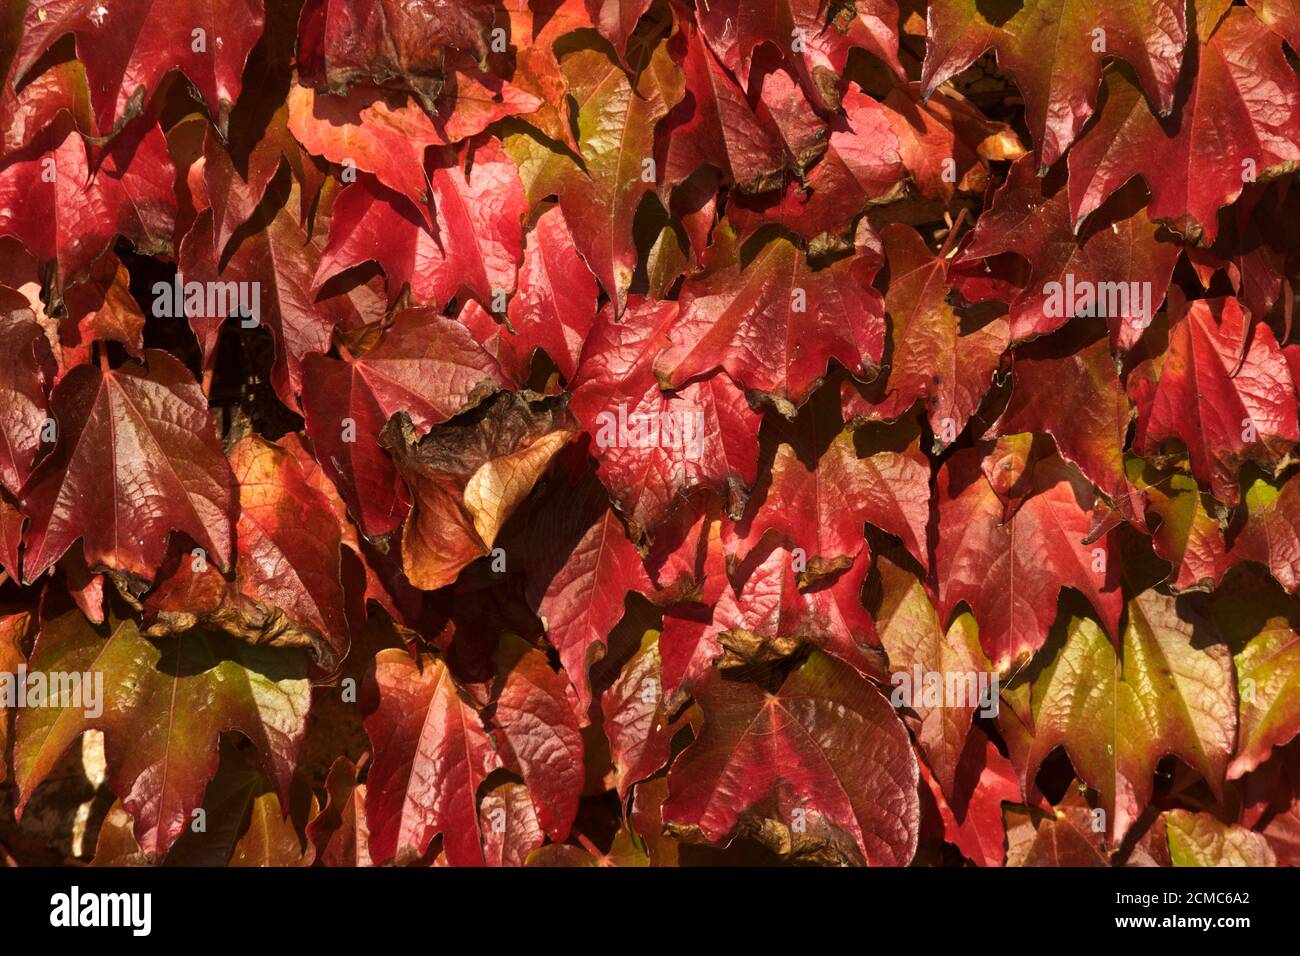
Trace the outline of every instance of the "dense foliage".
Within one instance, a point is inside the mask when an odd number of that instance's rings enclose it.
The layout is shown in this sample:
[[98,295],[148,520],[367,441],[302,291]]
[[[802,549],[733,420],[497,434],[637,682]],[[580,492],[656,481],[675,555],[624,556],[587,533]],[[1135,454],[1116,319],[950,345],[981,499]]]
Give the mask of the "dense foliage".
[[5,0],[0,47],[0,718],[0,857],[10,862],[501,865],[856,864],[881,865],[1278,865],[1300,859],[1300,492],[1293,284],[1300,273],[1300,14],[1286,0],[1109,3],[1091,0],[339,0]]

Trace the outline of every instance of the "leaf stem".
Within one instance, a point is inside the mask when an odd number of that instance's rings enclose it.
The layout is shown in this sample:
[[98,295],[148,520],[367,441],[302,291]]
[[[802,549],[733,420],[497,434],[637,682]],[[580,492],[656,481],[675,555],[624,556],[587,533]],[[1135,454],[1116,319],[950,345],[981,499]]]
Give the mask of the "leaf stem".
[[581,846],[594,856],[600,859],[604,859],[605,854],[600,850],[583,834],[575,832],[575,836]]
[[960,228],[966,220],[968,211],[967,207],[963,206],[959,210],[957,216],[949,230],[939,253],[939,259],[946,259],[954,243],[955,237],[958,235]]

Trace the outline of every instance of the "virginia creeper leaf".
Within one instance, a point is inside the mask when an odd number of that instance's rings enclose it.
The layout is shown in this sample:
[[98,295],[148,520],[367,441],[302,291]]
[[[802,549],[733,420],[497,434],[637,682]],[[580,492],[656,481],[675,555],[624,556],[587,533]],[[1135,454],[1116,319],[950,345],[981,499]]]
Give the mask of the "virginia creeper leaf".
[[527,784],[541,829],[554,841],[567,839],[584,785],[583,748],[577,697],[566,676],[553,670],[543,654],[515,636],[506,635],[499,646],[496,657],[500,686],[492,718],[495,738],[505,766],[518,772]]
[[366,689],[377,703],[364,722],[374,753],[367,779],[365,805],[370,855],[378,864],[396,859],[399,863],[424,854],[435,835],[441,833],[448,860],[453,866],[484,865],[477,791],[484,779],[502,764],[476,709],[456,685],[447,664],[426,654],[416,661],[404,650],[388,649],[377,654]]
[[586,341],[573,387],[572,411],[593,440],[592,452],[598,461],[600,476],[637,532],[654,530],[684,497],[704,485],[729,495],[733,502],[742,502],[757,473],[758,447],[755,437],[761,416],[749,406],[742,391],[724,373],[694,380],[671,392],[661,391],[652,366],[679,314],[674,302],[651,302],[633,298],[620,320],[609,305],[602,310]]
[[367,536],[384,535],[398,526],[406,512],[406,496],[391,461],[377,445],[378,436],[389,419],[398,412],[407,412],[417,436],[478,403],[504,382],[496,363],[458,323],[429,309],[417,308],[400,311],[373,349],[347,362],[310,354],[303,364],[303,404],[307,426],[324,467]]
[[1166,439],[1177,438],[1185,444],[1194,477],[1225,505],[1235,505],[1240,498],[1237,476],[1240,465],[1249,460],[1267,467],[1276,465],[1300,439],[1294,388],[1286,360],[1267,324],[1252,322],[1234,298],[1195,301],[1169,332],[1169,348],[1147,413],[1141,411],[1133,448],[1141,454],[1153,454]]
[[263,0],[238,0],[220,9],[194,2],[158,3],[151,0],[48,0],[28,5],[23,38],[16,62],[17,79],[21,79],[60,36],[74,34],[78,56],[86,69],[97,126],[107,134],[140,113],[160,81],[171,70],[181,70],[199,91],[223,133],[233,104],[239,97],[244,66],[261,33],[265,19]]
[[980,405],[1009,342],[1007,322],[999,317],[962,336],[960,319],[947,302],[947,260],[931,254],[918,233],[909,226],[898,224],[885,227],[880,233],[890,271],[890,283],[884,302],[890,329],[890,358],[879,379],[866,388],[848,380],[842,386],[845,419],[863,418],[893,420],[921,401],[929,421],[937,451],[954,441]]
[[[305,632],[304,637],[321,672],[332,673],[348,652],[349,636],[341,577],[341,537],[337,519],[324,496],[309,484],[295,457],[257,436],[247,436],[231,450],[231,465],[240,489],[240,508],[237,526],[237,583],[245,595],[278,609]],[[276,642],[292,645],[294,640]]]
[[1047,170],[1069,148],[1095,109],[1104,56],[1120,56],[1134,67],[1146,93],[1164,115],[1172,109],[1188,33],[1184,6],[1172,0],[1153,0],[1140,6],[1118,8],[1076,0],[1035,0],[1002,9],[984,6],[972,0],[937,0],[927,8],[927,46],[921,81],[926,96],[973,63],[985,50],[995,49],[999,65],[1013,73],[1026,104],[1026,120],[1038,154],[1038,169]]
[[1125,475],[1123,454],[1132,412],[1104,337],[1083,345],[1080,336],[1071,330],[1018,348],[1011,354],[1012,392],[1007,406],[985,437],[994,437],[1029,432],[1051,435],[1061,456],[1073,464],[1113,502],[1121,515],[1143,527],[1143,506]]
[[132,361],[112,370],[87,365],[74,368],[54,390],[50,404],[60,430],[55,451],[41,461],[22,491],[22,510],[31,519],[26,538],[25,581],[34,582],[80,537],[88,566],[120,572],[134,580],[152,581],[172,531],[184,532],[210,554],[217,565],[228,567],[232,556],[232,517],[236,500],[235,481],[220,446],[204,396],[188,370],[166,352],[146,350],[146,367]]
[[866,522],[900,538],[922,567],[930,565],[925,535],[930,512],[929,463],[919,450],[916,428],[869,426],[856,432],[843,428],[836,391],[830,388],[821,390],[793,422],[770,419],[762,437],[763,456],[759,479],[735,534],[742,555],[757,546],[761,538],[770,531],[807,556],[807,570],[799,576],[805,585],[822,575],[848,566],[864,547],[863,526]]
[[205,786],[217,770],[219,732],[237,731],[254,743],[268,776],[286,802],[294,764],[305,732],[310,693],[304,660],[294,651],[252,647],[197,630],[156,643],[142,636],[132,621],[121,622],[105,640],[76,610],[42,624],[30,665],[36,671],[100,676],[102,680],[101,713],[82,708],[81,701],[62,700],[60,705],[24,709],[16,724],[14,772],[20,791],[19,811],[68,747],[89,728],[105,734],[109,784],[134,820],[134,835],[141,849],[155,858],[163,855],[191,822],[191,812],[201,804]]
[[695,377],[721,367],[743,388],[761,393],[789,418],[827,373],[827,363],[834,358],[851,373],[870,377],[879,366],[886,336],[881,295],[869,285],[881,261],[869,251],[814,271],[803,252],[785,238],[774,238],[742,270],[738,255],[725,257],[716,270],[688,282],[681,291],[681,316],[669,333],[672,343],[655,361],[655,372],[662,387],[677,389]]
[[662,679],[658,632],[646,631],[640,646],[624,666],[618,677],[600,698],[604,732],[608,740],[617,776],[617,790],[621,799],[625,799],[632,786],[661,769],[670,759],[670,739],[674,729],[670,722],[666,695]]
[[1280,41],[1243,8],[1233,8],[1212,35],[1190,48],[1174,105],[1175,114],[1163,119],[1153,116],[1141,93],[1113,69],[1106,77],[1106,104],[1097,123],[1084,134],[1068,157],[1070,212],[1076,224],[1133,176],[1141,176],[1152,197],[1147,214],[1191,239],[1212,243],[1217,233],[1217,211],[1237,199],[1249,177],[1263,179],[1300,161],[1300,84],[1284,58]]
[[128,126],[105,147],[89,147],[65,117],[43,131],[26,148],[0,162],[0,236],[15,236],[41,262],[57,262],[60,276],[68,281],[88,270],[92,262],[121,234],[132,241],[140,253],[170,253],[177,206],[172,186],[174,172],[162,134],[154,122],[144,117]]
[[1148,218],[1137,193],[1130,188],[1107,209],[1107,222],[1090,220],[1081,233],[1071,228],[1063,174],[1041,180],[1034,175],[1029,157],[1017,161],[955,263],[965,265],[1010,251],[1023,256],[1031,266],[1027,280],[1011,304],[1011,334],[1015,342],[1053,331],[1077,316],[1105,316],[1111,328],[1112,340],[1119,349],[1129,350],[1150,324],[1164,298],[1179,252],[1177,246],[1157,240],[1157,228]]
[[877,865],[905,865],[916,850],[919,815],[916,760],[901,723],[882,696],[847,667],[815,652],[773,694],[751,684],[726,681],[716,671],[694,691],[705,712],[704,727],[694,743],[675,761],[669,775],[669,797],[663,808],[664,824],[719,844],[739,833],[755,837],[785,855],[812,860],[858,860]]
[[403,527],[402,546],[404,569],[412,584],[427,591],[451,583],[466,564],[491,551],[500,528],[528,494],[553,457],[573,436],[570,416],[561,405],[531,407],[527,401],[510,393],[503,393],[456,421],[437,426],[420,440],[409,419],[393,421],[381,435],[381,445],[389,450],[414,502]]
[[1209,620],[1196,612],[1186,601],[1148,591],[1129,602],[1121,665],[1111,642],[1096,624],[1086,618],[1070,617],[1060,651],[1035,678],[1033,685],[1033,719],[1035,732],[1022,779],[1029,783],[1052,748],[1063,745],[1080,777],[1102,794],[1108,829],[1118,843],[1151,798],[1155,768],[1160,758],[1172,753],[1202,775],[1215,793],[1220,792],[1236,736],[1236,696],[1230,651]]
[[416,300],[439,307],[463,292],[474,296],[485,308],[492,309],[496,300],[514,291],[516,270],[522,257],[522,222],[526,204],[518,173],[496,139],[485,133],[456,147],[428,149],[424,170],[432,186],[429,205],[413,203],[366,175],[343,189],[334,205],[329,234],[312,287],[316,291],[339,272],[370,261],[377,261],[387,274],[390,302],[395,301],[403,286],[409,283]]
[[1239,826],[1225,824],[1211,814],[1190,812],[1185,810],[1171,810],[1165,816],[1171,858],[1174,866],[1274,866],[1277,862],[1274,854],[1264,836]]
[[299,24],[298,65],[304,83],[333,94],[344,93],[351,84],[365,82],[405,86],[415,92],[431,112],[435,110],[447,48],[461,49],[480,58],[487,53],[488,33],[494,19],[494,0],[310,0],[302,8]]
[[988,671],[988,663],[979,645],[977,627],[969,613],[957,616],[945,634],[936,611],[921,582],[883,556],[877,561],[884,598],[875,616],[880,641],[888,655],[892,674],[906,674],[912,692],[904,703],[921,718],[917,739],[944,797],[954,798],[955,782],[975,711],[981,704],[977,695],[967,697],[963,705],[927,707],[921,688],[912,677],[915,668],[921,673],[939,673],[947,683],[950,674],[959,680]]

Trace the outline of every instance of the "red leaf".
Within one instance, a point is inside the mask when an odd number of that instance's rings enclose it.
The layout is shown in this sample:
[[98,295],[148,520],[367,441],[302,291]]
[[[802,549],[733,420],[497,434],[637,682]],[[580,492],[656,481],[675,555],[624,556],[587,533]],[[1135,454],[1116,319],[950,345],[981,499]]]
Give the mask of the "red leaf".
[[0,126],[4,131],[0,155],[6,158],[26,147],[47,128],[55,123],[59,111],[67,110],[78,129],[93,136],[99,132],[91,112],[85,70],[80,61],[70,60],[52,65],[37,76],[28,76],[18,92],[10,82],[5,82],[0,90]]
[[718,503],[706,495],[692,498],[675,511],[671,520],[663,526],[657,534],[646,557],[646,567],[659,589],[654,599],[661,603],[697,600],[711,605],[717,600],[726,584],[726,561],[723,552],[721,511]]
[[1084,346],[1085,334],[1061,333],[1017,349],[1012,353],[1012,391],[1007,407],[985,435],[989,438],[1026,432],[1052,435],[1061,456],[1077,466],[1115,505],[1120,514],[1140,528],[1145,528],[1143,504],[1125,475],[1123,452],[1132,412],[1104,337]]
[[128,270],[112,251],[102,255],[93,263],[89,277],[64,289],[64,302],[68,313],[59,324],[59,379],[70,367],[90,361],[93,342],[117,342],[123,345],[127,353],[137,359],[142,357],[145,317],[130,290],[130,275]]
[[240,510],[237,528],[237,582],[245,595],[274,607],[309,633],[316,666],[325,674],[333,672],[348,652],[349,638],[341,579],[341,538],[337,519],[324,495],[309,485],[297,461],[288,453],[258,437],[249,436],[241,440],[231,452],[231,465],[240,489]]
[[1047,170],[1069,147],[1093,112],[1104,56],[1119,56],[1133,66],[1148,96],[1166,115],[1176,103],[1175,87],[1181,70],[1187,34],[1184,6],[1174,0],[1159,0],[1141,9],[1054,0],[1000,10],[960,0],[937,0],[927,11],[927,49],[921,79],[926,96],[969,66],[990,47],[996,51],[999,66],[1013,73],[1026,103],[1026,121],[1039,152],[1038,169]]
[[376,442],[386,422],[399,411],[408,413],[417,435],[477,404],[504,382],[495,362],[472,339],[463,326],[428,309],[409,309],[398,314],[375,348],[348,362],[309,354],[303,366],[303,404],[307,425],[321,462],[366,535],[374,537],[388,533],[400,524],[407,510],[407,498],[393,464]]
[[343,93],[352,83],[397,81],[415,91],[429,110],[434,112],[447,48],[459,48],[480,58],[488,52],[487,34],[494,20],[494,0],[416,0],[395,7],[390,0],[309,0],[303,7],[299,23],[298,66],[304,83],[329,93]]
[[1115,70],[1106,76],[1107,103],[1099,121],[1081,138],[1068,157],[1070,211],[1076,224],[1132,177],[1141,176],[1152,196],[1148,214],[1190,238],[1212,243],[1217,233],[1217,211],[1240,195],[1247,178],[1266,178],[1268,169],[1300,161],[1300,84],[1283,56],[1280,39],[1266,30],[1247,10],[1235,7],[1208,40],[1203,36],[1185,71],[1175,103],[1180,121],[1162,120],[1152,114],[1140,93]]
[[[1174,322],[1169,334],[1169,346],[1149,408],[1139,407],[1139,421],[1133,448],[1141,454],[1153,454],[1165,439],[1178,438],[1186,445],[1193,475],[1224,504],[1235,505],[1239,498],[1237,475],[1241,464],[1251,460],[1265,467],[1276,467],[1300,438],[1294,387],[1287,363],[1268,325],[1250,321],[1235,298],[1193,301],[1185,314]],[[1242,360],[1243,342],[1249,343]]]
[[652,0],[585,0],[587,10],[592,22],[600,32],[615,48],[621,60],[626,58],[628,42],[641,17],[651,6]]
[[513,635],[506,635],[497,649],[496,661],[500,688],[493,713],[494,736],[505,767],[519,773],[529,790],[540,828],[557,843],[568,838],[584,783],[583,751],[578,700],[569,681],[551,668],[544,654]]
[[694,24],[684,18],[672,49],[682,63],[687,94],[668,116],[662,126],[668,143],[663,182],[669,192],[693,174],[701,165],[710,164],[722,174],[724,182],[733,184],[743,192],[760,193],[784,186],[784,172],[789,158],[773,124],[764,122],[750,106],[743,89],[730,77],[704,41]]
[[929,785],[944,823],[945,839],[957,846],[966,857],[979,866],[1004,866],[1006,861],[1007,834],[1004,823],[1004,803],[1021,803],[1020,789],[1014,768],[978,727],[972,729],[957,769],[956,795],[951,805],[923,765],[920,772]]
[[[278,102],[257,97],[245,97],[234,115],[239,122],[224,144],[211,127],[205,129],[202,167],[203,187],[212,210],[213,249],[224,255],[231,240],[241,226],[253,219],[268,190],[282,166],[287,164],[299,186],[299,222],[307,222],[311,207],[323,185],[324,175],[295,141],[288,127],[289,109]],[[269,99],[276,94],[260,90]],[[269,119],[262,119],[270,111]]]
[[44,333],[26,299],[15,291],[0,287],[0,424],[0,485],[16,495],[31,472],[38,452],[44,442],[42,435],[49,412],[46,397],[46,380],[53,372]]
[[547,136],[577,153],[578,145],[572,129],[567,79],[560,68],[554,42],[572,31],[592,27],[584,0],[533,0],[528,4],[502,4],[508,19],[511,47],[492,62],[494,71],[506,76],[520,89],[540,99],[538,110],[526,116],[528,122]]
[[79,365],[55,389],[50,403],[59,426],[59,440],[54,452],[40,462],[22,492],[22,508],[31,521],[26,540],[25,581],[34,582],[80,537],[88,566],[119,571],[134,581],[151,581],[163,557],[170,532],[185,532],[223,567],[230,565],[235,494],[233,475],[221,449],[204,396],[186,368],[165,352],[147,350],[145,367],[132,361],[114,370]]
[[364,721],[374,754],[368,776],[365,803],[370,855],[377,864],[396,859],[399,864],[424,855],[435,835],[441,832],[448,861],[455,866],[484,865],[476,789],[501,762],[476,710],[457,687],[445,663],[423,654],[417,664],[406,651],[389,649],[378,653],[366,689],[378,703]]
[[547,836],[540,827],[527,787],[514,783],[503,783],[484,795],[480,807],[480,821],[487,865],[497,867],[522,867],[530,853],[543,845]]
[[424,153],[427,146],[447,142],[435,129],[432,122],[412,98],[393,91],[367,87],[354,87],[346,97],[318,95],[308,87],[294,85],[289,92],[289,129],[308,152],[321,156],[330,162],[374,174],[381,184],[419,203],[427,197],[428,185],[424,169]]
[[616,321],[611,305],[602,310],[585,344],[573,389],[572,411],[593,439],[592,452],[599,463],[599,473],[638,535],[651,531],[668,517],[679,501],[702,485],[730,495],[734,502],[741,503],[756,474],[758,451],[755,435],[762,416],[749,407],[741,390],[723,373],[692,381],[670,394],[660,390],[652,366],[679,314],[675,303],[632,300],[620,321]]
[[289,408],[296,410],[302,386],[302,365],[308,353],[328,351],[334,328],[356,328],[378,317],[371,313],[375,305],[361,293],[355,299],[349,294],[316,295],[310,286],[320,252],[286,206],[272,208],[264,205],[231,253],[221,257],[211,244],[215,232],[208,212],[201,214],[182,244],[176,281],[154,283],[155,313],[185,315],[203,350],[205,369],[215,362],[219,337],[231,316],[244,328],[265,324],[275,341],[276,352],[270,378],[279,398]]
[[600,706],[603,717],[603,729],[608,740],[617,778],[616,788],[621,800],[625,800],[633,785],[655,773],[670,760],[670,739],[676,727],[670,724],[666,690],[663,685],[658,634],[648,630],[644,635],[640,646],[624,666],[618,677],[602,696]]
[[[777,547],[765,555],[755,554],[738,572],[734,588],[725,588],[713,611],[711,625],[700,638],[699,663],[706,649],[710,661],[722,654],[722,666],[744,666],[789,657],[809,643],[842,661],[864,676],[882,677],[882,667],[874,623],[861,602],[862,585],[870,566],[866,557],[859,557],[835,576],[822,578],[802,591],[798,586],[800,560],[784,548]],[[690,668],[683,677],[694,678]]]
[[471,66],[469,72],[452,74],[454,82],[439,93],[437,117],[430,117],[409,95],[374,87],[354,87],[346,97],[319,95],[308,87],[293,85],[288,95],[288,127],[307,151],[339,164],[375,174],[381,183],[418,204],[427,198],[428,184],[424,168],[425,148],[432,145],[447,145],[479,134],[490,124],[505,117],[536,110],[541,100]]
[[43,262],[57,262],[60,275],[67,280],[84,273],[119,233],[132,241],[141,253],[169,252],[177,206],[172,186],[174,173],[163,136],[153,121],[143,118],[124,129],[106,147],[88,147],[65,118],[38,135],[28,147],[0,164],[0,235],[15,235],[32,254]]
[[468,563],[490,552],[503,525],[528,494],[555,455],[574,434],[567,412],[555,405],[533,407],[517,395],[504,392],[460,420],[437,426],[420,441],[399,421],[389,425],[381,436],[409,490],[414,506],[403,527],[402,552],[404,569],[412,585],[429,591],[450,584]]
[[344,189],[335,202],[328,239],[315,275],[314,292],[341,271],[373,260],[381,264],[387,276],[390,302],[396,300],[403,286],[409,283],[416,300],[440,307],[463,292],[474,296],[488,310],[515,289],[516,269],[522,257],[522,223],[526,203],[518,172],[495,138],[486,135],[466,141],[461,147],[445,147],[429,150],[424,171],[431,182],[431,203],[416,205],[365,175]]
[[869,284],[880,264],[879,257],[867,251],[814,272],[803,253],[785,238],[769,241],[742,270],[737,248],[727,253],[717,268],[686,283],[681,294],[681,316],[669,333],[672,343],[655,361],[654,369],[662,387],[677,389],[695,377],[721,367],[744,389],[761,392],[790,418],[826,374],[829,360],[836,359],[851,373],[870,377],[881,361],[885,334],[882,298]]
[[1011,329],[1013,342],[1054,331],[1076,316],[1105,315],[1111,328],[1112,341],[1122,350],[1130,349],[1150,324],[1165,295],[1179,252],[1178,247],[1156,240],[1156,229],[1142,209],[1140,195],[1129,189],[1108,208],[1107,222],[1089,222],[1087,228],[1078,233],[1071,227],[1062,175],[1043,180],[1035,176],[1029,157],[1018,160],[974,231],[972,240],[955,262],[963,266],[1006,252],[1018,253],[1030,263],[1029,277],[1011,304]]
[[712,608],[689,604],[669,609],[664,613],[663,630],[660,640],[664,693],[671,699],[683,690],[689,690],[710,672],[716,660],[723,652],[712,617]]
[[1300,12],[1290,0],[1250,0],[1249,5],[1262,22],[1278,35],[1284,38],[1293,51],[1300,49]]
[[838,239],[868,205],[888,203],[900,195],[904,173],[898,138],[891,125],[891,112],[875,100],[854,88],[844,96],[845,116],[831,120],[829,143],[823,156],[801,182],[793,182],[778,193],[738,199],[731,215],[743,239],[766,223],[778,223],[814,243],[827,234]]
[[851,670],[822,655],[814,654],[773,695],[752,684],[728,682],[715,672],[695,690],[705,714],[704,728],[693,744],[677,758],[669,774],[669,797],[662,810],[665,825],[723,844],[739,832],[764,841],[783,854],[818,861],[854,860],[876,865],[906,865],[916,851],[919,816],[916,761],[904,729],[883,697]]
[[655,47],[634,88],[620,66],[602,52],[582,49],[565,57],[561,66],[572,96],[578,105],[578,139],[583,170],[565,156],[547,151],[544,167],[538,171],[538,182],[530,187],[530,195],[556,194],[581,254],[621,313],[636,270],[638,256],[633,234],[633,219],[645,195],[654,190],[656,179],[653,163],[653,129],[681,97],[681,81],[663,43]]
[[764,433],[762,475],[735,532],[742,556],[757,546],[765,534],[773,531],[787,546],[802,550],[808,569],[799,578],[805,585],[822,575],[849,566],[865,546],[863,527],[866,522],[900,538],[922,567],[930,566],[925,538],[930,511],[929,462],[919,450],[915,425],[887,429],[878,425],[858,432],[843,428],[835,389],[823,389],[792,423],[770,418]]
[[898,9],[893,0],[869,0],[838,9],[835,18],[828,24],[825,5],[818,0],[712,0],[698,9],[700,26],[717,56],[747,87],[756,49],[768,43],[786,55],[808,94],[822,108],[833,110],[840,106],[837,86],[852,47],[864,47],[902,76],[903,71],[898,60]]
[[931,255],[917,231],[901,224],[883,228],[881,238],[889,265],[890,282],[884,305],[890,321],[890,360],[880,379],[865,387],[849,379],[842,384],[843,414],[848,419],[894,420],[920,400],[926,410],[936,451],[948,446],[962,432],[986,395],[1009,340],[1007,322],[999,317],[962,336],[960,319],[946,301],[948,260]]
[[[956,780],[976,709],[996,709],[997,700],[981,700],[979,694],[967,694],[967,677],[988,673],[988,662],[979,646],[978,631],[971,615],[960,615],[945,629],[922,583],[882,555],[877,564],[881,578],[882,600],[876,618],[881,643],[888,655],[892,683],[898,696],[890,702],[911,709],[921,721],[914,733],[944,797],[956,798]],[[914,675],[940,674],[946,683],[950,678],[962,680],[963,701],[940,700],[938,707],[926,703],[923,681],[914,680]]]
[[941,620],[947,622],[958,602],[967,602],[979,624],[980,642],[997,670],[1005,674],[1013,664],[1039,650],[1055,617],[1059,591],[1064,586],[1073,587],[1088,597],[1114,637],[1122,609],[1118,556],[1110,533],[1094,544],[1085,545],[1091,526],[1092,491],[1068,465],[1052,459],[1038,463],[1032,473],[1032,493],[1005,523],[1003,503],[980,470],[981,450],[969,448],[954,455],[939,472],[936,487],[939,512],[939,534],[935,565],[940,594]]
[[989,120],[968,101],[957,94],[938,91],[923,99],[920,84],[910,83],[890,90],[883,102],[890,113],[891,125],[898,139],[901,160],[924,197],[950,202],[958,191],[983,193],[989,181],[989,161],[1018,159],[1025,151],[1014,131],[1008,125]]
[[830,131],[826,124],[816,112],[782,58],[771,47],[766,47],[761,70],[757,68],[749,84],[754,95],[758,100],[756,111],[760,121],[774,125],[791,158],[794,168],[800,172],[806,171],[825,152]]
[[597,282],[577,252],[572,233],[561,209],[555,206],[543,213],[527,235],[524,257],[518,276],[518,290],[509,303],[506,323],[470,301],[459,317],[498,360],[502,368],[517,385],[527,380],[535,349],[543,350],[572,387],[581,353],[595,320],[598,291]]
[[201,94],[223,133],[232,107],[239,96],[244,65],[261,35],[265,18],[262,0],[240,0],[218,9],[196,2],[158,4],[136,0],[52,0],[28,6],[16,64],[16,79],[20,81],[47,50],[66,33],[74,34],[78,56],[86,68],[97,125],[106,135],[140,113],[160,81],[170,70],[181,70]]
[[544,623],[548,642],[557,649],[562,663],[577,692],[580,713],[586,714],[591,700],[588,666],[604,655],[610,631],[623,615],[625,599],[630,591],[648,593],[653,589],[638,553],[613,510],[605,507],[593,519],[578,517],[580,535],[571,546],[564,540],[548,542],[550,547],[563,543],[563,551],[540,557],[539,565],[528,581],[529,599]]
[[1006,866],[1043,866],[1076,867],[1110,866],[1110,861],[1104,850],[1103,842],[1093,828],[1093,815],[1091,809],[1076,789],[1071,789],[1058,807],[1053,808],[1053,812],[1013,809],[1006,811],[1007,850]]
[[1300,590],[1300,483],[1290,480],[1283,482],[1280,488],[1264,479],[1257,479],[1248,486],[1245,496],[1245,519],[1234,540],[1228,556],[1229,561],[1254,560],[1268,567],[1273,576],[1287,591],[1294,593]]
[[357,768],[347,757],[337,757],[331,767],[324,783],[329,802],[306,826],[306,834],[315,849],[318,863],[324,866],[369,866],[373,864],[369,856],[364,810],[366,785],[357,781]]

